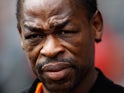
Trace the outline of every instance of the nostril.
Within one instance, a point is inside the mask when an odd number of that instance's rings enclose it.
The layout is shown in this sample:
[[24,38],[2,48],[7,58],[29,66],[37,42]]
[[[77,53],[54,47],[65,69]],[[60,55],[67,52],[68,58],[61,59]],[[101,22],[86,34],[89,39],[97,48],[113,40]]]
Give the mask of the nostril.
[[47,54],[46,50],[42,49],[41,48],[40,54],[43,54],[41,55],[46,56],[46,52]]
[[42,56],[47,57],[44,53],[40,53]]

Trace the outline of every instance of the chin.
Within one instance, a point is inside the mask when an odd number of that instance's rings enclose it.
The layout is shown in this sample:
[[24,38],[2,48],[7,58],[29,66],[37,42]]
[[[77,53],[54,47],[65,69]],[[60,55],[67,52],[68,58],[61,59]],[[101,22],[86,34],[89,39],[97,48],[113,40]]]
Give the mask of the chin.
[[75,85],[74,82],[70,81],[66,81],[62,83],[61,81],[54,81],[50,83],[44,82],[44,85],[47,90],[53,92],[54,93],[58,93],[60,91],[65,93],[71,91],[72,90],[74,85]]
[[39,78],[43,84],[45,88],[49,91],[53,92],[54,93],[58,93],[59,91],[64,93],[69,92],[69,93],[75,89],[79,84],[82,79],[81,73],[80,75],[78,72],[78,75],[74,74],[63,79],[55,81],[50,79],[46,77],[43,77],[45,78],[39,77]]

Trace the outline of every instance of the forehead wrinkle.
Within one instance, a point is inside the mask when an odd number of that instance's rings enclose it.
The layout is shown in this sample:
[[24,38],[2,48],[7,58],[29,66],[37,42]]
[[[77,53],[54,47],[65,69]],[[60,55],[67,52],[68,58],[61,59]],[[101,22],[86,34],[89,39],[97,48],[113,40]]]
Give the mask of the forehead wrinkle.
[[67,17],[61,18],[53,17],[49,19],[48,23],[50,26],[51,27],[55,27],[63,24],[69,21],[69,16],[65,16]]
[[73,11],[74,12],[70,3],[71,0],[25,0],[25,5],[26,9],[24,9],[28,12],[24,12],[27,14],[25,15],[30,15],[26,17],[30,17],[34,19],[32,20],[40,19],[41,22],[40,23],[38,22],[44,29],[50,29],[51,26],[55,26],[60,24],[64,22],[66,20],[72,15],[73,15]]

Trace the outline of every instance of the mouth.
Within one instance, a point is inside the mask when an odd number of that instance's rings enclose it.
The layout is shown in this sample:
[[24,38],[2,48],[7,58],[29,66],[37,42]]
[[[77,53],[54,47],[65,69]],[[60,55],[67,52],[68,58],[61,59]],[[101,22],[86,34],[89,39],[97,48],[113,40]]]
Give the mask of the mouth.
[[60,80],[64,78],[69,75],[69,74],[72,70],[72,65],[70,63],[64,62],[54,62],[46,64],[41,68],[41,70],[46,77],[47,75],[47,78],[54,80]]

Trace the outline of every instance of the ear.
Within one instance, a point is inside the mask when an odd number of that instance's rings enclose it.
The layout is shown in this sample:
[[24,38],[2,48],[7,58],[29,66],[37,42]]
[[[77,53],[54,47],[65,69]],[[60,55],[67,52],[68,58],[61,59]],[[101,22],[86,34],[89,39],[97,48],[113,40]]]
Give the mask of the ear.
[[19,34],[21,39],[21,43],[22,49],[24,49],[24,45],[23,41],[22,30],[20,26],[17,26]]
[[91,19],[91,25],[94,35],[94,39],[97,43],[101,41],[103,30],[103,21],[102,16],[100,12],[100,11],[97,10]]

